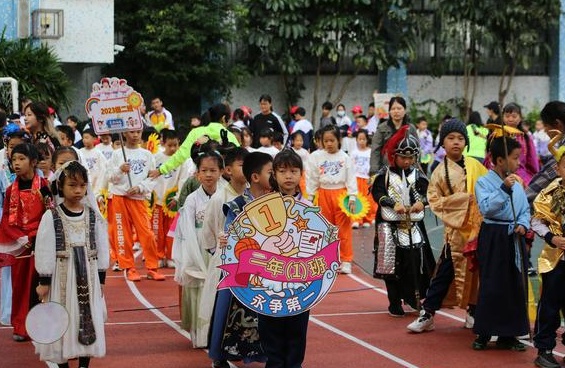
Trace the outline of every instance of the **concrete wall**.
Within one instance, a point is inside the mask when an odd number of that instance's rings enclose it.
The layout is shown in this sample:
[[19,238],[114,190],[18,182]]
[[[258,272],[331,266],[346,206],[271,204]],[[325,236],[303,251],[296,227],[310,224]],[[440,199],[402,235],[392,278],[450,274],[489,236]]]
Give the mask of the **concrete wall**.
[[64,37],[56,39],[42,41],[53,48],[55,52],[63,63],[112,63],[114,59],[114,0],[75,0],[71,1],[65,0],[41,0],[41,9],[62,9],[64,13]]
[[[463,77],[447,76],[439,78],[415,75],[408,75],[408,98],[418,102],[430,99],[438,101],[446,101],[454,97],[462,97],[463,93],[462,89]],[[246,87],[233,90],[231,102],[232,108],[247,105],[252,108],[254,113],[259,111],[258,97],[265,92],[271,95],[275,111],[282,114],[286,109],[284,95],[280,78],[273,76],[258,78],[253,78]],[[549,100],[549,76],[516,76],[505,102],[516,102],[521,105],[526,112],[535,107],[540,108]],[[354,105],[361,105],[365,112],[371,100],[373,92],[377,87],[378,80],[376,76],[363,75],[356,78],[349,88],[342,101],[349,111]],[[499,79],[495,76],[479,77],[474,109],[480,111],[486,120],[486,114],[482,106],[493,100],[497,100]],[[305,77],[306,90],[302,92],[303,99],[298,103],[307,110],[307,118],[312,116],[313,93],[315,81],[315,77]],[[325,102],[325,97],[331,77],[324,75],[318,105],[318,119],[321,103]],[[340,86],[346,78],[342,77],[336,85]],[[333,96],[337,94],[337,89]]]

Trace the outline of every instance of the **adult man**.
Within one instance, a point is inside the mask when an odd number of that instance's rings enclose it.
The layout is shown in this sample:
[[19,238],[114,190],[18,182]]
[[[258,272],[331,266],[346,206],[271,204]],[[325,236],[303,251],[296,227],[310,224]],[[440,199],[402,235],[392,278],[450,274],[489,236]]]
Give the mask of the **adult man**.
[[148,113],[148,120],[157,131],[164,129],[170,129],[174,130],[174,124],[172,114],[168,110],[164,108],[163,103],[160,97],[154,97],[151,101],[151,107],[153,110]]
[[487,124],[500,124],[500,107],[499,103],[495,101],[492,101],[488,104],[483,106],[486,108],[486,109],[488,117]]

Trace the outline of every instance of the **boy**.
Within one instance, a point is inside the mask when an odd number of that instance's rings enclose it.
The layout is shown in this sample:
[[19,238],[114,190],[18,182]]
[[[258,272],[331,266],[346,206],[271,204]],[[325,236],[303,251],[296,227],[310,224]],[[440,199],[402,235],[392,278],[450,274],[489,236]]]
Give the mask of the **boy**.
[[[474,311],[476,303],[478,280],[478,273],[470,271],[467,265],[467,261],[463,253],[466,244],[476,238],[480,227],[481,217],[474,195],[474,187],[477,179],[487,173],[487,169],[475,159],[463,156],[464,147],[468,145],[468,138],[465,124],[457,119],[450,119],[443,123],[440,133],[439,142],[444,148],[446,152],[446,157],[432,173],[427,193],[428,202],[433,213],[444,222],[444,246],[439,259],[435,274],[430,283],[419,317],[413,322],[407,326],[408,330],[417,333],[434,330],[434,323],[433,314],[441,308],[442,304],[449,305],[457,304],[463,308],[469,307],[465,324],[465,328],[472,328]],[[444,301],[449,292],[448,301]]]
[[[112,134],[111,137],[112,143],[112,147],[114,151],[116,150],[120,150],[122,146],[122,142],[119,134]],[[113,157],[113,153],[112,151],[112,155]]]
[[530,211],[527,199],[519,178],[515,173],[520,165],[521,145],[512,138],[498,137],[491,140],[490,151],[494,168],[478,180],[475,189],[476,198],[483,220],[478,237],[476,254],[479,268],[479,290],[475,315],[474,331],[478,336],[472,345],[474,350],[485,350],[492,335],[498,336],[496,347],[516,351],[525,351],[525,346],[514,336],[521,336],[530,332],[526,306],[527,298],[527,263],[524,236],[530,225]]
[[72,129],[74,136],[73,141],[73,145],[78,148],[82,148],[83,146],[83,142],[81,142],[82,137],[80,132],[77,129],[77,125],[78,127],[79,120],[76,116],[72,115],[66,118],[66,125],[72,128]]
[[109,220],[114,222],[111,235],[114,239],[117,250],[117,256],[119,267],[127,270],[127,280],[140,282],[141,278],[135,267],[132,246],[133,242],[132,235],[132,228],[134,228],[142,247],[147,271],[147,278],[151,280],[162,281],[166,278],[157,271],[158,265],[158,260],[155,239],[150,226],[150,220],[145,203],[146,196],[151,193],[155,185],[154,181],[148,177],[149,170],[155,169],[155,162],[152,154],[148,151],[139,147],[141,135],[141,130],[124,132],[126,162],[121,151],[115,151],[109,166],[110,170],[109,174],[112,215]]
[[73,145],[74,137],[74,133],[71,127],[64,125],[60,125],[55,128],[57,130],[60,144],[66,147],[71,147],[75,150],[77,154],[79,159],[79,163],[84,164],[84,158],[81,151]]
[[312,139],[313,131],[313,127],[311,123],[305,117],[306,113],[304,107],[298,107],[294,114],[294,118],[296,121],[292,132],[301,131],[304,133],[304,139],[303,148],[309,151],[310,147],[310,143]]
[[95,149],[96,136],[93,130],[88,129],[82,132],[82,140],[84,147],[80,149],[84,160],[83,162],[88,171],[89,179],[95,196],[99,194],[101,190],[106,188],[107,184],[106,175],[107,163],[106,159],[100,150]]
[[96,145],[96,149],[100,151],[108,161],[111,159],[114,149],[112,145],[112,135],[110,134],[103,134],[99,136],[100,142],[100,143]]
[[274,156],[280,151],[275,147],[273,146],[274,134],[273,129],[269,128],[265,128],[260,132],[259,137],[260,147],[255,151],[266,153],[270,155],[274,158]]
[[533,203],[534,212],[531,223],[532,229],[541,237],[545,239],[545,245],[538,259],[539,272],[542,279],[542,285],[535,326],[534,346],[538,349],[538,355],[534,362],[536,366],[544,368],[559,368],[560,364],[555,359],[552,352],[556,345],[557,330],[559,329],[561,320],[560,310],[565,303],[565,261],[563,256],[565,248],[565,236],[562,225],[565,219],[565,146],[561,146],[557,149],[554,148],[557,142],[564,137],[561,133],[549,141],[548,148],[557,162],[557,172],[559,176],[537,195]]
[[[210,336],[209,356],[213,361],[213,368],[229,368],[228,359],[237,359],[254,360],[261,359],[261,356],[253,355],[247,357],[247,353],[256,353],[261,350],[258,345],[257,350],[244,351],[237,347],[240,339],[244,339],[240,331],[231,331],[226,326],[228,319],[228,312],[231,314],[238,310],[244,310],[247,317],[251,320],[257,319],[257,315],[240,304],[232,295],[229,289],[218,290],[213,315]],[[249,188],[245,189],[242,195],[223,205],[223,212],[226,217],[224,228],[226,232],[228,227],[242,210],[244,205],[261,196],[271,191],[270,179],[272,175],[272,156],[262,152],[252,152],[245,157],[242,168],[244,176],[249,184]],[[228,353],[231,349],[239,352],[238,356],[234,356]],[[253,334],[251,330],[256,327],[247,327],[247,334]],[[240,308],[232,308],[235,302]],[[258,340],[250,343],[258,344]],[[226,341],[223,339],[227,336]]]
[[336,125],[337,124],[335,119],[331,114],[332,109],[333,111],[333,105],[331,102],[327,101],[322,104],[322,115],[320,119],[320,124],[319,128],[322,128],[329,124]]
[[[166,174],[159,176],[155,181],[156,204],[153,211],[152,220],[153,231],[155,235],[157,244],[157,254],[160,260],[160,266],[171,268],[175,267],[171,255],[173,239],[167,235],[172,223],[178,207],[179,188],[191,175],[187,161],[182,165]],[[178,149],[180,142],[176,131],[167,129],[161,130],[161,146],[164,147],[164,151],[155,153],[155,160],[157,169],[172,156]]]
[[203,326],[203,330],[207,331],[212,317],[217,284],[221,277],[221,271],[218,267],[221,263],[221,256],[222,252],[219,246],[219,235],[224,232],[225,216],[222,210],[223,205],[242,195],[246,187],[247,181],[242,170],[244,159],[250,153],[244,148],[239,147],[229,150],[224,157],[225,163],[224,176],[229,177],[229,182],[223,187],[219,187],[208,203],[207,209],[205,212],[201,234],[201,246],[213,255],[209,262],[207,275],[204,285],[198,313],[200,320],[209,325]]
[[433,145],[433,136],[431,132],[428,128],[428,123],[424,117],[419,117],[416,122],[416,124],[418,135],[420,147],[420,164],[423,172],[427,175],[428,173],[428,165],[432,162],[434,146]]

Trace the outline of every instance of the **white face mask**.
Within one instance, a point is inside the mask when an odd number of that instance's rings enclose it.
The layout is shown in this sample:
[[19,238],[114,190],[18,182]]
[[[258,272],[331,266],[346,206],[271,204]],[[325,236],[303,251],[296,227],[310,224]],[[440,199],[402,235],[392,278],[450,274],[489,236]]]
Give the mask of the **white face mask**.
[[343,110],[339,110],[338,109],[337,114],[339,117],[344,117],[345,115],[345,111]]

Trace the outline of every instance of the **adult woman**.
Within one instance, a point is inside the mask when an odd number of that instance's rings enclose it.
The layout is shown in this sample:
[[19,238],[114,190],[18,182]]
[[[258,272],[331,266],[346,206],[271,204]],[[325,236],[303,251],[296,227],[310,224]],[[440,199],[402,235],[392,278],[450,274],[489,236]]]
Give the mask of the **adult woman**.
[[410,124],[409,133],[419,140],[416,128],[411,124],[409,123],[409,119],[406,113],[406,102],[404,98],[399,96],[391,98],[389,102],[389,118],[378,125],[376,132],[373,138],[371,148],[373,152],[370,161],[370,175],[377,173],[380,168],[387,164],[386,159],[382,154],[381,151],[387,140],[391,138],[402,126]]
[[190,157],[192,145],[201,137],[206,136],[213,140],[222,142],[222,134],[227,134],[227,139],[232,143],[239,147],[239,142],[233,133],[229,132],[226,128],[228,124],[231,113],[230,108],[225,104],[221,103],[210,107],[206,113],[202,117],[202,122],[200,126],[193,128],[175,154],[164,163],[157,169],[149,171],[149,177],[155,178],[162,174],[167,174],[178,167]]
[[259,134],[266,128],[270,128],[283,134],[285,144],[289,135],[289,134],[286,126],[279,115],[273,112],[272,105],[272,99],[270,95],[264,94],[259,97],[260,113],[255,116],[249,126],[250,129],[253,135],[253,141],[252,148],[258,148],[261,146],[259,140]]
[[32,144],[43,143],[47,143],[54,150],[60,146],[57,133],[50,118],[49,109],[47,105],[41,102],[31,102],[24,108],[24,119],[26,128],[29,132],[32,138]]

